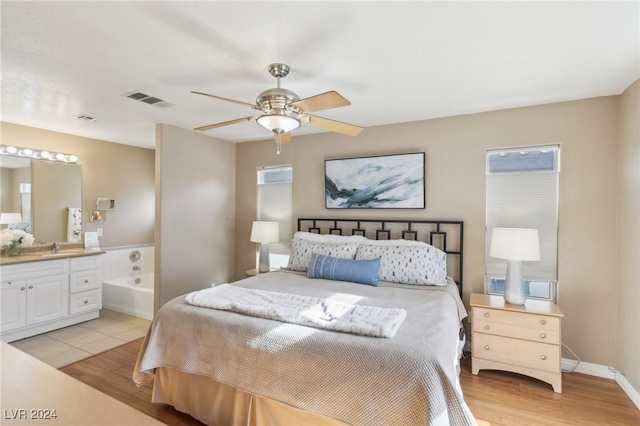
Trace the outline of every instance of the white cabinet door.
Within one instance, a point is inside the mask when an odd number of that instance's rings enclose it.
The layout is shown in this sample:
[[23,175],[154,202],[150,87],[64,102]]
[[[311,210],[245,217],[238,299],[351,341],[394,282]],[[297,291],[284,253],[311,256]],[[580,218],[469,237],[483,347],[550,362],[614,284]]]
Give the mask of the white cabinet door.
[[2,282],[0,290],[1,306],[1,315],[0,328],[2,332],[13,330],[22,327],[26,326],[26,304],[27,296],[25,279],[15,281],[6,281]]
[[61,274],[52,276],[27,280],[27,324],[31,325],[68,316],[69,306],[69,274]]

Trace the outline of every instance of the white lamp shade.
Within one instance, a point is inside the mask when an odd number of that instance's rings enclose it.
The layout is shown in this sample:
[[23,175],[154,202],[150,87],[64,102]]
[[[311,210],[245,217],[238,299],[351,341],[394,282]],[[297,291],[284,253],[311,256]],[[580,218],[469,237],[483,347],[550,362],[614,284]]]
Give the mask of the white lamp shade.
[[510,260],[531,261],[536,261],[540,260],[538,229],[508,228],[493,228],[492,233],[490,251],[490,256],[492,257]]
[[252,227],[250,241],[258,243],[270,243],[279,242],[279,227],[277,222],[258,221],[254,221]]
[[21,223],[22,221],[21,213],[1,213],[0,216],[0,224],[7,225],[12,224]]

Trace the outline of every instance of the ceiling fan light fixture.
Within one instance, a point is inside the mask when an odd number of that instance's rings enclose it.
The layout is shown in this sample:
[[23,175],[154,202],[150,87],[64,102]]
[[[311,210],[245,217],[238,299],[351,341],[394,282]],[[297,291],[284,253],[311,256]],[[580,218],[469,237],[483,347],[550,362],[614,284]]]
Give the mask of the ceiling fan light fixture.
[[259,117],[256,120],[257,123],[264,128],[272,132],[281,133],[285,133],[298,128],[301,124],[299,120],[293,117],[287,115],[279,114],[267,114]]

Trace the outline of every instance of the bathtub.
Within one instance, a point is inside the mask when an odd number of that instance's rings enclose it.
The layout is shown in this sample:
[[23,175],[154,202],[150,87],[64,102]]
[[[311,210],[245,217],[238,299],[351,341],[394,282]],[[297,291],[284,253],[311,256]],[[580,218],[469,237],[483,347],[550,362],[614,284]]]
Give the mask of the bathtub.
[[[148,320],[152,320],[154,311],[154,273],[144,273],[146,274],[135,275],[110,279],[103,282],[103,290],[102,307],[108,309]],[[139,283],[135,282],[139,279]]]

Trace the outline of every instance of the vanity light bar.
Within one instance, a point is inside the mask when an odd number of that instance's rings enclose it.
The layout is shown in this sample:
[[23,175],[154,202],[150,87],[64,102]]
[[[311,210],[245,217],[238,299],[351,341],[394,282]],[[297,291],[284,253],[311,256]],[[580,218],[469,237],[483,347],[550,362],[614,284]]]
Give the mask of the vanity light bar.
[[59,152],[51,152],[44,150],[38,150],[29,148],[19,147],[8,145],[0,145],[0,155],[6,155],[26,158],[30,158],[57,162],[70,163],[75,163],[79,160],[76,155]]

